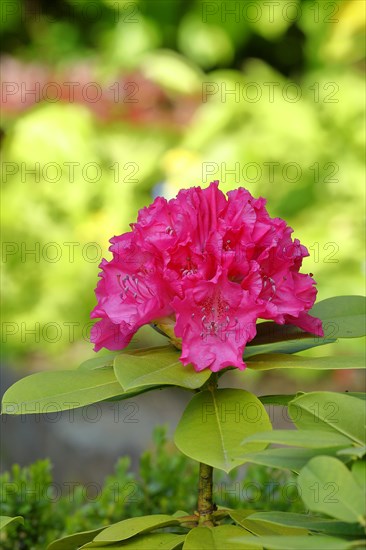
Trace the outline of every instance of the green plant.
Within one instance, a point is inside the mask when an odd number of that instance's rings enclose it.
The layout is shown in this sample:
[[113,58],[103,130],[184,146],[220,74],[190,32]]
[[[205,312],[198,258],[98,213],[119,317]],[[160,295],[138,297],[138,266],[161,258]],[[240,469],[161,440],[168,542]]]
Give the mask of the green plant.
[[[366,453],[364,428],[366,417],[364,402],[366,394],[342,394],[330,392],[314,392],[293,397],[288,403],[289,414],[297,430],[277,430],[247,438],[247,442],[257,440],[285,445],[285,448],[265,450],[250,457],[253,462],[298,472],[297,483],[299,493],[310,514],[271,512],[262,512],[249,515],[249,521],[241,517],[241,525],[247,528],[254,525],[265,530],[261,533],[251,530],[255,534],[265,535],[260,537],[262,545],[271,550],[290,548],[294,550],[306,548],[334,549],[363,548],[365,544],[366,514],[365,492],[366,464],[364,457]],[[294,538],[286,536],[285,528],[305,529],[307,533]],[[279,530],[276,537],[270,532],[274,527]],[[316,539],[312,541],[307,537],[316,534]],[[257,539],[250,539],[256,544]]]
[[26,522],[9,522],[6,526],[6,532],[2,531],[0,535],[1,545],[4,550],[19,550],[45,547],[63,528],[64,521],[61,513],[54,507],[52,499],[52,481],[51,466],[49,460],[40,460],[29,466],[22,468],[15,463],[10,472],[5,472],[0,476],[1,508],[1,515],[9,517],[20,515],[26,518]]
[[[186,487],[194,485],[197,475],[197,464],[177,450],[169,441],[164,427],[157,427],[153,434],[154,447],[144,452],[140,458],[139,471],[135,474],[131,471],[129,457],[121,457],[116,464],[114,473],[107,477],[97,498],[88,501],[83,487],[79,485],[72,488],[72,493],[61,496],[55,494],[51,466],[48,460],[38,461],[30,466],[22,468],[16,465],[0,476],[1,495],[0,512],[8,517],[20,514],[26,517],[26,521],[19,525],[19,519],[12,525],[4,524],[0,539],[3,550],[44,550],[45,546],[56,538],[69,535],[78,531],[91,531],[97,526],[106,525],[141,514],[145,515],[162,513],[171,514],[182,508],[195,509],[196,495],[186,493]],[[238,468],[228,476],[217,470],[214,482],[214,498],[217,505],[235,509],[241,506],[244,498],[254,509],[273,511],[278,510],[295,512],[304,511],[300,498],[294,489],[294,477],[291,473],[256,465],[247,467],[244,477]]]
[[[299,519],[287,514],[275,522],[256,517],[257,508],[240,510],[216,505],[213,500],[213,467],[228,473],[238,466],[250,461],[278,468],[285,468],[300,474],[298,488],[309,491],[308,480],[315,466],[331,464],[341,496],[340,508],[348,505],[350,496],[346,485],[359,479],[363,466],[356,466],[365,452],[365,434],[359,426],[364,409],[360,396],[323,392],[285,396],[265,396],[258,398],[243,390],[218,388],[225,370],[218,375],[205,371],[197,373],[190,367],[182,369],[178,360],[179,351],[170,346],[125,352],[85,362],[77,371],[46,372],[35,374],[16,383],[4,396],[4,413],[23,414],[29,403],[37,404],[40,408],[52,398],[52,403],[61,409],[85,405],[96,401],[128,398],[134,395],[172,384],[195,393],[184,413],[175,433],[176,446],[187,456],[199,462],[199,488],[197,508],[171,513],[162,495],[162,485],[152,485],[155,478],[147,476],[149,490],[155,489],[162,506],[157,513],[148,501],[148,513],[141,517],[142,507],[136,507],[139,516],[120,520],[108,527],[103,526],[62,538],[50,544],[50,550],[83,546],[93,548],[123,541],[125,547],[154,547],[162,543],[171,548],[199,548],[224,545],[235,548],[333,548],[345,549],[359,547],[365,522],[363,504],[358,494],[354,500],[355,512],[352,516],[338,513],[337,507],[314,506],[307,495],[303,497],[305,505],[318,515]],[[316,338],[293,327],[282,328],[270,321],[258,326],[258,334],[248,346],[245,357],[248,367],[259,370],[278,368],[305,368],[326,369],[363,367],[362,359],[331,357],[307,357],[296,355],[299,351],[330,342],[328,338]],[[340,297],[319,302],[312,310],[333,332],[336,325],[338,337],[355,337],[363,333],[359,323],[363,313],[363,299],[355,297]],[[287,405],[289,414],[298,431],[273,431],[262,403]],[[297,448],[264,450],[270,441],[298,446]],[[146,457],[142,460],[144,476],[151,467],[151,460]],[[157,461],[159,471],[168,464],[161,456]],[[335,519],[324,523],[323,511]],[[314,521],[323,522],[323,528],[314,527]],[[178,460],[178,472],[185,463]]]

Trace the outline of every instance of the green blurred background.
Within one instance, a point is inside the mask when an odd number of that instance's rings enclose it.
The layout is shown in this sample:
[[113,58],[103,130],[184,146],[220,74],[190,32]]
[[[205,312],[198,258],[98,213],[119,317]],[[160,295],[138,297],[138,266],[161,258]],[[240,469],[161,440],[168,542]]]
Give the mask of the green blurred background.
[[[225,191],[243,184],[253,195],[266,197],[271,215],[285,217],[312,256],[304,261],[304,270],[313,273],[318,282],[319,300],[337,294],[363,294],[364,285],[363,242],[364,206],[364,0],[324,2],[300,1],[133,1],[98,0],[3,1],[1,22],[3,37],[2,80],[3,178],[3,357],[8,362],[30,369],[72,367],[92,354],[89,313],[95,304],[94,292],[100,259],[108,256],[109,238],[126,230],[138,211],[158,194],[173,197],[179,189],[219,179]],[[154,337],[145,330],[135,338],[136,346]]]

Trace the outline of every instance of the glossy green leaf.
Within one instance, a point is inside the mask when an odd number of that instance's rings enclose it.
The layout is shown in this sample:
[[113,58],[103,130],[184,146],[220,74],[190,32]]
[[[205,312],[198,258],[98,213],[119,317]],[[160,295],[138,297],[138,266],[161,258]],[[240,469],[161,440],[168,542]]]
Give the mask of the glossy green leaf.
[[240,524],[246,529],[246,530],[252,534],[259,536],[281,535],[292,536],[296,536],[307,535],[308,533],[307,529],[296,527],[287,527],[283,526],[273,525],[272,526],[267,523],[259,521],[252,521],[251,519],[247,519]]
[[263,449],[266,445],[262,443],[250,443],[245,449],[241,444],[242,438],[258,431],[268,431],[272,427],[267,413],[257,397],[243,390],[235,389],[219,389],[214,391],[205,391],[197,393],[191,400],[183,414],[175,433],[175,442],[177,446],[183,453],[192,458],[228,472],[246,461],[243,457],[245,451],[249,452]]
[[328,432],[313,430],[311,432],[308,430],[273,430],[269,432],[257,433],[250,436],[243,441],[243,444],[254,441],[261,441],[267,443],[298,446],[308,448],[334,447],[341,446],[348,446],[352,444],[352,440],[347,437],[337,433]]
[[259,400],[264,404],[272,404],[280,406],[287,406],[289,403],[291,401],[300,395],[301,395],[305,392],[299,392],[296,394],[273,395],[263,396],[259,396]]
[[314,511],[324,513],[342,521],[353,523],[357,522],[366,527],[366,506],[363,493],[352,474],[344,464],[335,458],[331,457],[320,456],[312,459],[308,463],[301,471],[298,480],[302,498],[307,506]]
[[19,516],[12,517],[6,516],[0,516],[0,530],[4,529],[6,526],[12,523],[20,523],[24,524],[24,520],[23,517]]
[[122,393],[116,395],[110,398],[103,400],[107,402],[111,402],[120,401],[126,399],[130,399],[135,396],[143,394],[153,390],[161,390],[165,388],[161,388],[154,386],[143,386],[145,387],[138,388],[134,390],[127,391],[123,391],[121,387]]
[[299,472],[301,468],[305,466],[309,460],[315,456],[322,455],[335,455],[338,447],[334,448],[311,449],[295,448],[280,448],[270,449],[255,453],[249,453],[243,456],[247,461],[273,468],[283,469],[287,469]]
[[322,338],[310,333],[303,331],[294,325],[280,325],[271,321],[256,324],[257,333],[254,339],[247,344],[244,354],[245,359],[259,354],[282,353],[291,354],[318,346],[335,342],[336,338]]
[[107,366],[109,367],[113,367],[113,361],[116,356],[116,352],[113,353],[103,354],[92,358],[85,361],[79,365],[78,369],[83,370],[93,370],[98,368],[102,368]]
[[301,514],[288,512],[272,511],[266,512],[254,512],[250,517],[251,520],[255,521],[259,520],[276,525],[289,526],[298,527],[302,527],[306,528],[312,521],[314,517],[307,514]]
[[251,515],[250,519],[253,523],[259,521],[269,526],[275,526],[298,527],[317,532],[329,535],[344,536],[352,536],[361,537],[363,534],[363,530],[360,525],[347,523],[331,519],[325,519],[307,514],[302,514],[287,512],[275,512],[258,512]]
[[[237,526],[229,525],[223,525],[212,528],[206,527],[198,527],[191,530],[187,535],[183,546],[183,550],[261,550],[261,545],[253,543],[247,544],[245,540],[246,533],[243,529]],[[231,538],[243,536],[241,542],[230,542]]]
[[61,538],[54,541],[48,545],[47,550],[75,550],[75,548],[79,548],[80,546],[92,541],[95,536],[104,529],[104,527],[97,529],[78,533]]
[[[247,540],[254,544],[260,542],[266,550],[346,550],[355,549],[354,542],[352,542],[333,537],[313,535],[303,536],[274,536],[249,537]],[[238,544],[247,539],[243,539],[237,538],[232,541]]]
[[326,299],[315,304],[309,313],[314,316],[320,318],[323,322],[323,328],[326,337],[341,338],[361,337],[366,335],[366,323],[365,319],[366,307],[366,298],[362,296],[339,296]]
[[349,396],[358,398],[364,400],[366,400],[366,393],[364,392],[346,392]]
[[284,342],[296,339],[310,339],[314,338],[314,334],[305,331],[294,325],[289,324],[281,325],[272,321],[257,322],[256,329],[256,336],[247,345],[250,347],[270,343]]
[[268,370],[280,368],[281,369],[289,368],[294,369],[302,368],[307,369],[323,370],[342,369],[365,369],[365,358],[361,356],[356,356],[344,357],[340,356],[314,357],[308,357],[295,355],[276,353],[269,354],[258,355],[247,361],[247,367],[256,370]]
[[177,517],[178,518],[190,515],[188,513],[188,512],[182,510],[178,510],[173,514],[172,515],[173,517]]
[[366,462],[364,459],[363,461],[359,460],[352,465],[352,469],[351,469],[353,477],[361,488],[364,493],[366,493]]
[[119,398],[130,397],[122,395],[124,392],[116,379],[112,367],[90,371],[70,370],[40,372],[21,379],[8,389],[3,397],[2,412],[8,414],[21,414],[44,413],[73,409],[118,396]]
[[366,416],[365,404],[363,400],[344,394],[333,392],[312,392],[300,396],[296,398],[289,404],[288,411],[290,416],[294,423],[299,429],[308,430],[321,430],[340,434],[347,437],[359,445],[365,444],[366,440],[365,430]]
[[272,524],[262,521],[258,520],[253,522],[252,519],[256,514],[250,514],[250,516],[244,517],[241,510],[235,510],[230,513],[231,518],[238,524],[240,525],[251,534],[259,536],[268,535],[303,535],[307,534],[306,529],[295,526],[296,527],[282,525]]
[[169,515],[161,514],[152,515],[130,518],[117,523],[105,529],[95,537],[94,541],[99,542],[116,542],[128,539],[138,534],[142,534],[152,530],[164,527],[180,525],[179,520]]
[[159,386],[166,385],[173,385],[183,387],[189,389],[196,389],[200,387],[207,381],[211,374],[211,370],[207,369],[197,373],[191,365],[183,366],[179,359],[181,353],[170,345],[163,348],[151,349],[147,351],[135,352],[133,354],[123,353],[118,355],[114,361],[114,367],[116,376],[121,385],[126,391],[146,386],[155,385]]
[[257,324],[257,335],[247,345],[244,352],[244,360],[259,354],[278,353],[294,353],[336,342],[336,338],[322,338],[309,332],[305,332],[293,325],[279,325],[270,321]]
[[[85,545],[81,548],[88,548],[96,550],[106,550],[110,549],[131,550],[170,550],[181,549],[185,536],[171,533],[151,533],[130,538],[127,541],[113,544],[109,544],[94,542]],[[74,546],[72,550],[76,548]]]
[[257,345],[247,346],[244,352],[244,360],[246,361],[251,358],[260,355],[277,354],[292,354],[326,344],[334,343],[336,339],[324,339],[311,335],[311,338],[290,340],[282,342],[277,342]]
[[358,459],[363,458],[366,454],[366,446],[352,446],[354,447],[349,447],[338,450],[336,454],[341,457],[344,456],[348,456],[352,458],[353,459]]
[[234,522],[240,525],[241,525],[241,522],[245,520],[250,516],[255,513],[256,510],[252,509],[229,509],[228,511],[228,515],[232,518]]

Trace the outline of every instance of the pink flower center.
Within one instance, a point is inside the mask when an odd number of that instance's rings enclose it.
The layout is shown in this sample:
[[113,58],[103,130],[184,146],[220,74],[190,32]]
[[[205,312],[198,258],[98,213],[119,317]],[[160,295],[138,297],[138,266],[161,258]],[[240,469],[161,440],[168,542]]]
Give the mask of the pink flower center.
[[192,260],[189,256],[188,258],[187,256],[186,261],[187,262],[185,268],[183,268],[181,269],[182,275],[192,275],[196,273],[197,273],[197,268],[195,264],[193,264]]
[[[217,293],[212,296],[207,298],[202,302],[200,310],[202,314],[201,323],[202,330],[199,336],[203,339],[212,336],[229,337],[229,331],[234,329],[238,323],[238,319],[236,317],[233,321],[229,316],[230,307],[227,301],[223,300],[220,293]],[[196,315],[193,313],[192,318]]]

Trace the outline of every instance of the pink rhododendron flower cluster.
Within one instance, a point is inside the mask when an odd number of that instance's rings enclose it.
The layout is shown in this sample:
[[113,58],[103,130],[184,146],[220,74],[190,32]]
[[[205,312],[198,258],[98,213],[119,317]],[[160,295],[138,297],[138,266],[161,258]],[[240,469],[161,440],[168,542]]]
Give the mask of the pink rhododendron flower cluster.
[[176,198],[169,201],[158,196],[150,206],[139,211],[137,222],[130,225],[133,230],[111,239],[112,261],[103,260],[100,266],[102,270],[96,292],[98,303],[92,313],[92,318],[102,318],[93,326],[91,338],[97,351],[103,347],[113,350],[120,350],[127,346],[135,332],[144,324],[153,323],[162,326],[174,325],[175,336],[181,339],[183,365],[192,364],[197,371],[208,368],[215,372],[228,366],[244,369],[243,354],[246,343],[255,337],[257,319],[270,319],[280,324],[292,324],[317,335],[323,335],[321,322],[307,313],[314,303],[316,295],[315,282],[310,275],[299,273],[303,257],[308,256],[307,250],[297,239],[291,240],[292,229],[280,218],[271,218],[265,207],[265,198],[254,199],[246,189],[240,188],[225,194],[220,191],[216,180],[207,188],[196,187],[180,191]]

